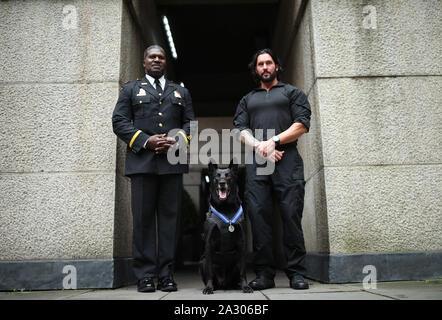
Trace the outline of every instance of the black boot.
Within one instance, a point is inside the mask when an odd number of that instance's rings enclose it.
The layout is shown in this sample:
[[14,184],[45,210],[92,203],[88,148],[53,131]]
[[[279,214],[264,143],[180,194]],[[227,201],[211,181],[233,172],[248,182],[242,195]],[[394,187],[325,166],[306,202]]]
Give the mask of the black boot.
[[177,284],[174,282],[173,277],[169,276],[168,277],[164,277],[159,280],[158,284],[157,289],[162,291],[167,292],[177,291]]
[[296,274],[298,275],[293,275],[290,280],[290,287],[294,289],[299,290],[308,289],[309,287],[309,285],[302,275]]
[[262,276],[258,276],[257,278],[249,283],[249,286],[254,290],[262,290],[275,287],[275,284],[273,279],[269,279]]
[[140,280],[138,280],[137,288],[138,292],[155,292],[155,285],[153,279],[148,277]]

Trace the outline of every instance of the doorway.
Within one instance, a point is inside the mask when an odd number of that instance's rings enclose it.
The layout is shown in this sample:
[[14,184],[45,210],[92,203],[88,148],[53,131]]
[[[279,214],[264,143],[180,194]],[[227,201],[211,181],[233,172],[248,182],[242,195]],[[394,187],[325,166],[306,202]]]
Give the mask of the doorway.
[[[198,129],[212,128],[219,131],[223,128],[233,128],[233,117],[238,103],[243,96],[256,86],[252,80],[248,66],[253,54],[260,49],[272,46],[280,4],[280,0],[155,0],[154,10],[161,27],[159,31],[166,40],[163,46],[168,52],[168,70],[169,78],[178,84],[182,83],[191,93],[194,111],[198,122]],[[181,237],[179,243],[177,262],[177,268],[198,263],[203,247],[201,234],[207,208],[205,186],[205,167],[197,166],[190,167],[193,185],[185,185],[185,190],[182,216]],[[278,219],[275,224],[275,235],[276,243],[280,243],[280,223]],[[252,248],[251,231],[249,227],[248,238],[249,261],[251,260]],[[173,46],[168,41],[168,29],[173,39]],[[275,258],[281,257],[276,250]],[[165,17],[169,26],[165,26]]]
[[259,49],[271,46],[275,22],[278,11],[278,0],[258,1],[231,0],[223,1],[185,1],[157,0],[157,12],[161,19],[165,15],[168,21],[176,50],[177,56],[172,62],[177,83],[182,82],[191,92],[195,114],[196,118],[215,117],[233,117],[239,100],[254,87],[247,65],[250,61],[253,54]]

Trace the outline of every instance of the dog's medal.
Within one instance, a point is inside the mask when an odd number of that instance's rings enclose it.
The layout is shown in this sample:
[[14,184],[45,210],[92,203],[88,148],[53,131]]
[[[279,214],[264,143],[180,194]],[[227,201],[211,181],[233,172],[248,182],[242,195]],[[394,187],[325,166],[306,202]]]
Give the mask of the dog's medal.
[[210,204],[210,211],[220,218],[222,220],[227,224],[229,224],[228,229],[229,232],[234,232],[235,229],[233,225],[232,224],[236,223],[242,214],[243,213],[243,209],[241,205],[240,206],[238,210],[232,219],[228,219],[225,215],[219,212],[214,208]]

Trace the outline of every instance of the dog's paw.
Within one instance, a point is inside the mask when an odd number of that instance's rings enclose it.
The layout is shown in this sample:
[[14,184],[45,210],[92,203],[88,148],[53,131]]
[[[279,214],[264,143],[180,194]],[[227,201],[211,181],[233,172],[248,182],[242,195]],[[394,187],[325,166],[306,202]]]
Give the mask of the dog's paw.
[[243,293],[253,293],[253,289],[251,287],[247,285],[246,287],[245,285],[242,289]]
[[203,289],[202,293],[205,294],[213,294],[213,287],[207,287]]

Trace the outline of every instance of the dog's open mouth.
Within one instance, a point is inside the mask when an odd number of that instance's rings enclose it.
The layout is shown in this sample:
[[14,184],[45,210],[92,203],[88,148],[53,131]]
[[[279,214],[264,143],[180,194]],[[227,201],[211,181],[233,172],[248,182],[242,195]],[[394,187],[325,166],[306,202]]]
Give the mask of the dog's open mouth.
[[228,189],[218,189],[218,196],[220,200],[225,200],[227,197],[229,193]]

